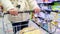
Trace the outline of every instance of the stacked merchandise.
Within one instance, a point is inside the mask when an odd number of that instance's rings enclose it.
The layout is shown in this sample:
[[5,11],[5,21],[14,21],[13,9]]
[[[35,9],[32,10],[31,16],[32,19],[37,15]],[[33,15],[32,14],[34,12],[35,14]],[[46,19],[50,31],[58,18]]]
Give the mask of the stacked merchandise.
[[52,23],[57,26],[56,30],[57,31],[55,32],[60,34],[59,32],[60,28],[60,4],[59,6],[60,2],[55,2],[53,6],[52,7],[53,11],[56,11],[58,13],[55,13],[55,18],[53,22]]

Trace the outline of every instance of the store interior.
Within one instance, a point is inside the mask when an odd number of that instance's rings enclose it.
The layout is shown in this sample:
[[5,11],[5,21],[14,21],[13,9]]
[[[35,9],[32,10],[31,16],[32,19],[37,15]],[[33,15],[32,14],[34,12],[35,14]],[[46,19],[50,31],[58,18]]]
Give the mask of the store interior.
[[[22,24],[20,25],[19,25],[13,27],[10,21],[9,21],[7,16],[9,15],[8,11],[7,13],[4,13],[0,12],[0,33],[3,34],[60,34],[60,0],[36,0],[36,1],[38,5],[41,9],[42,10],[38,13],[40,14],[34,14],[33,10],[28,12],[28,11],[23,12],[25,13],[29,13],[30,16],[26,15],[28,19],[29,16],[30,18],[28,20],[17,24]],[[15,8],[16,7],[19,11],[20,6],[19,4],[18,6],[17,2],[20,0],[11,0],[11,1]],[[20,13],[24,13],[22,12],[17,12]],[[25,22],[29,21],[28,22],[28,23]],[[22,27],[19,26],[24,26]],[[15,31],[14,28],[15,27]],[[5,11],[5,10],[4,9],[4,11]],[[22,15],[22,17],[23,17],[23,16]]]

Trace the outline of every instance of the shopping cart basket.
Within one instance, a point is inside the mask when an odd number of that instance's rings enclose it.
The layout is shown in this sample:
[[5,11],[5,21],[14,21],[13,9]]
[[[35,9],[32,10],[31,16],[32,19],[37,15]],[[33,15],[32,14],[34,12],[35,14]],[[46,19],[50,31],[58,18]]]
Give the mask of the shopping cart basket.
[[[4,13],[2,17],[3,20],[2,20],[2,28],[3,28],[3,32],[5,34],[16,34],[15,31],[17,31],[17,29],[20,30],[21,27],[20,26],[25,26],[29,24],[17,25],[17,26],[14,26],[12,27],[12,25],[11,22],[8,19],[6,20],[5,18],[9,18],[7,16],[9,14],[9,12],[8,13]],[[30,13],[32,11],[18,12],[18,13]],[[16,27],[14,32],[13,29],[14,27]],[[5,22],[8,22],[9,21],[10,23],[7,23],[5,24]],[[10,25],[9,24],[10,24]],[[11,26],[11,27],[10,26]],[[17,28],[18,27],[18,28]],[[20,28],[19,27],[20,27]],[[11,30],[10,30],[11,29]]]

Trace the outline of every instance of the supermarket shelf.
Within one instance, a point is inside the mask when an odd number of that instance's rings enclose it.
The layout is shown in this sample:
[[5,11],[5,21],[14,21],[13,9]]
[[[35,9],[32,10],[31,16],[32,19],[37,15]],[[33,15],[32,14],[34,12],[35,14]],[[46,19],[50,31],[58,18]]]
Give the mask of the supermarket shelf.
[[52,11],[54,10],[43,10],[40,12],[45,12],[43,13],[48,12],[53,12],[60,13],[60,11],[58,10]]

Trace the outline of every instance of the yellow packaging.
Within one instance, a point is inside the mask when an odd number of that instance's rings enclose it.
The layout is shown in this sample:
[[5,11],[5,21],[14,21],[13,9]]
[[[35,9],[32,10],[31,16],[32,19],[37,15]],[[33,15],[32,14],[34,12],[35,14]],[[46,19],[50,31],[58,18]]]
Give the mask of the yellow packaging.
[[28,28],[24,28],[24,29],[20,31],[20,34],[42,34],[40,30],[39,29],[35,29],[32,27],[26,27]]

